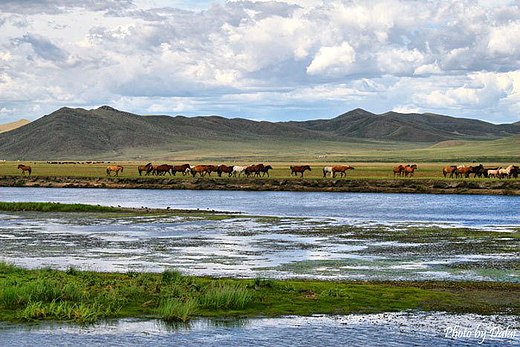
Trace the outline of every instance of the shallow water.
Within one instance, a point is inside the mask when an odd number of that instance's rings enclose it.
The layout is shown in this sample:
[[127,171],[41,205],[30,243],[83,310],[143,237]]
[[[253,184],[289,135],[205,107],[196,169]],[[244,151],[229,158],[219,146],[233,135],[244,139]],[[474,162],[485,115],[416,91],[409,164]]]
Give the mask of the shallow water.
[[81,345],[98,346],[116,345],[133,346],[170,346],[174,345],[191,346],[271,346],[275,344],[279,346],[333,346],[338,345],[377,346],[475,346],[481,342],[485,346],[514,346],[520,344],[520,323],[518,317],[508,316],[484,316],[472,314],[457,315],[438,312],[401,312],[363,315],[295,317],[239,319],[197,319],[186,325],[171,325],[155,320],[122,319],[89,326],[82,326],[58,323],[42,323],[35,325],[19,325],[0,323],[0,333],[2,345],[31,346]]
[[[168,268],[176,268],[188,274],[212,276],[247,277],[388,280],[422,280],[439,279],[520,282],[520,239],[516,237],[520,223],[520,213],[515,213],[519,199],[493,196],[454,196],[458,201],[450,201],[460,213],[459,221],[444,220],[439,209],[433,208],[428,221],[419,221],[426,217],[416,211],[446,203],[447,196],[431,195],[426,196],[378,194],[282,193],[283,198],[291,197],[317,207],[307,215],[290,204],[275,213],[265,207],[271,203],[282,205],[270,192],[177,191],[25,188],[0,188],[1,200],[19,200],[21,196],[30,196],[32,201],[50,201],[112,204],[116,196],[124,202],[123,206],[138,206],[138,199],[150,200],[148,207],[189,207],[200,206],[219,210],[214,201],[227,200],[227,209],[250,214],[222,220],[208,220],[200,217],[150,216],[109,218],[98,215],[75,213],[44,213],[30,212],[0,213],[0,259],[30,268],[46,267],[65,269],[71,266],[81,269],[101,271],[162,271]],[[482,204],[505,205],[492,213]],[[182,195],[182,206],[171,204],[170,199]],[[397,201],[386,209],[379,201]],[[476,215],[478,201],[485,212]],[[338,216],[338,212],[345,208],[351,212]],[[430,200],[416,207],[421,198]],[[353,204],[360,204],[371,208],[361,209]],[[269,212],[273,212],[272,217],[259,217]],[[207,192],[211,199],[202,199]],[[494,218],[497,224],[487,224]],[[463,213],[461,206],[467,206]]]

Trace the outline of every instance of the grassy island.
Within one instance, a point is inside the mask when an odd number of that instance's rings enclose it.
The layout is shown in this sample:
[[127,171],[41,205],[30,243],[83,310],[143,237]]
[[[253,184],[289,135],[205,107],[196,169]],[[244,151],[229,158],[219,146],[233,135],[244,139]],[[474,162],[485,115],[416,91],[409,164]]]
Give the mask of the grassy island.
[[26,270],[7,263],[0,263],[0,320],[8,321],[59,320],[82,322],[94,322],[102,318],[147,317],[161,318],[168,321],[186,321],[196,316],[208,317],[237,316],[245,317],[256,316],[369,313],[409,310],[464,312],[484,314],[520,314],[520,303],[518,299],[520,284],[479,282],[374,282],[298,280],[244,279],[212,278],[187,276],[173,269],[159,273],[104,273],[85,271],[70,268],[66,271],[48,269]]

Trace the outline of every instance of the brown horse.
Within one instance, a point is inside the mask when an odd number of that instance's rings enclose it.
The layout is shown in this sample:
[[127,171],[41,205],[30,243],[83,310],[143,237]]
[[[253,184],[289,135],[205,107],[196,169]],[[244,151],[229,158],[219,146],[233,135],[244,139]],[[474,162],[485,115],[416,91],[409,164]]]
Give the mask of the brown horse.
[[31,175],[32,170],[31,166],[26,165],[22,164],[19,164],[17,168],[20,169],[21,169],[21,174],[24,175],[27,170],[29,176],[30,175]]
[[171,171],[173,167],[174,166],[166,164],[162,164],[153,167],[153,174],[156,175],[166,175],[166,173],[169,173],[171,175],[172,175]]
[[212,172],[217,172],[218,170],[218,166],[214,165],[205,165],[206,167],[206,174],[207,172],[208,176],[212,176],[211,175]]
[[458,166],[457,168],[456,177],[459,177],[459,175],[462,179],[463,175],[465,178],[469,178],[470,172],[471,174],[474,170],[474,167],[472,166]]
[[186,163],[187,164],[179,165],[174,165],[171,171],[174,176],[176,175],[176,172],[180,172],[184,175],[186,175],[186,170],[190,168],[190,164]]
[[293,175],[297,176],[298,173],[301,173],[301,177],[303,177],[304,172],[307,170],[311,171],[311,167],[308,165],[304,165],[302,166],[290,166],[291,171],[291,175]]
[[453,178],[453,175],[457,176],[458,175],[457,166],[453,165],[449,166],[447,166],[442,169],[443,176],[446,177],[449,173],[449,178]]
[[208,169],[208,165],[197,165],[193,167],[191,167],[191,173],[193,177],[195,177],[197,173],[202,177],[203,176],[207,173]]
[[246,167],[246,169],[244,171],[245,175],[248,177],[252,174],[254,174],[254,176],[260,176],[260,173],[264,166],[263,164],[256,164],[258,165],[253,165]]
[[269,170],[272,170],[273,169],[271,165],[267,165],[260,169],[260,172],[262,172],[262,177],[266,175],[266,173],[268,177],[270,177],[269,174]]
[[400,164],[400,165],[394,167],[393,170],[394,177],[397,176],[401,176],[403,175],[404,167],[404,166]]
[[405,177],[409,177],[408,176],[412,177],[414,175],[414,171],[417,169],[417,165],[416,164],[412,164],[410,165],[406,165],[404,168],[403,172]]
[[115,176],[118,176],[119,171],[123,172],[123,166],[116,165],[114,166],[108,166],[106,169],[107,176],[110,176],[111,174],[111,172],[115,172]]
[[340,172],[340,177],[346,176],[346,171],[350,170],[354,170],[354,167],[347,165],[340,165],[336,166],[333,166],[332,169],[332,175],[334,179],[336,177],[336,173]]
[[153,170],[153,166],[152,163],[147,163],[149,164],[143,165],[138,166],[138,171],[140,177],[143,171],[144,173],[145,171],[145,175],[149,175]]
[[229,177],[231,177],[233,170],[233,166],[229,166],[221,164],[217,168],[217,173],[219,177],[222,177],[222,173],[227,173]]

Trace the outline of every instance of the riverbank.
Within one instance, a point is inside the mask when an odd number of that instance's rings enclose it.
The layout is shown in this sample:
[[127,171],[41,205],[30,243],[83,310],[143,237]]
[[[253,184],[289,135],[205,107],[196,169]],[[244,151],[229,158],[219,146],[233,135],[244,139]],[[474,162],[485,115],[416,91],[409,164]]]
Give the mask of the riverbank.
[[273,178],[212,178],[208,177],[196,178],[155,178],[82,177],[52,176],[12,176],[0,176],[0,187],[42,187],[65,188],[159,189],[221,190],[272,191],[334,192],[400,193],[460,194],[516,195],[520,195],[520,180],[459,179],[455,180],[429,179],[342,179],[294,178],[287,179]]
[[520,284],[509,283],[453,282],[433,281],[421,282],[391,281],[387,282],[292,280],[214,278],[186,276],[175,270],[169,270],[162,273],[105,273],[77,270],[71,267],[66,272],[48,269],[28,270],[0,262],[0,320],[7,321],[58,320],[85,322],[93,322],[103,318],[144,317],[160,318],[169,321],[187,321],[193,317],[240,317],[327,314],[339,314],[393,312],[406,310],[439,311],[458,313],[501,314],[520,315],[520,304],[517,297],[520,288]]

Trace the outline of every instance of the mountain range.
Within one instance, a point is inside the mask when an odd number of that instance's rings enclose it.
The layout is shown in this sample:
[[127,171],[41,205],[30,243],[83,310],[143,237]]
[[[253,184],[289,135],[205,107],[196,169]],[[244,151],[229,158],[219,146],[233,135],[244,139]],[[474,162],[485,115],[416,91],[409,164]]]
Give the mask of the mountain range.
[[195,145],[202,142],[221,141],[236,142],[238,146],[241,141],[260,140],[279,141],[298,140],[305,144],[305,140],[322,141],[388,141],[434,143],[449,140],[471,140],[496,139],[520,134],[520,122],[498,125],[477,120],[458,118],[428,113],[422,114],[404,114],[393,112],[374,114],[362,109],[355,109],[332,119],[280,122],[256,121],[239,118],[230,119],[217,116],[191,117],[177,116],[143,116],[117,110],[109,106],[102,106],[96,109],[69,108],[65,107],[18,128],[0,134],[0,159],[17,160],[78,159],[101,156],[106,158],[119,157],[121,153],[129,149],[136,151],[146,149],[148,153],[160,148],[180,148],[186,144]]

